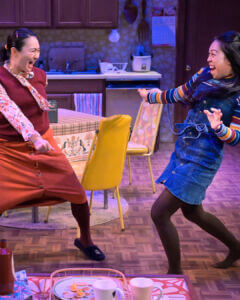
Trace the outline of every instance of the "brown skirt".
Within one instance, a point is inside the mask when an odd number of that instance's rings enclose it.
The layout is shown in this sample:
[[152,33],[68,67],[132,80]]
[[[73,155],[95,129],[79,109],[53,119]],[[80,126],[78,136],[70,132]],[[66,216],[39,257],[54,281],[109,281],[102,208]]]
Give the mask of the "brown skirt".
[[44,153],[37,153],[30,142],[12,142],[0,139],[0,213],[12,208],[18,207],[51,205],[66,201],[78,204],[86,202],[86,194],[67,159],[58,147],[53,137],[53,131],[50,129],[42,136],[53,146],[54,150]]

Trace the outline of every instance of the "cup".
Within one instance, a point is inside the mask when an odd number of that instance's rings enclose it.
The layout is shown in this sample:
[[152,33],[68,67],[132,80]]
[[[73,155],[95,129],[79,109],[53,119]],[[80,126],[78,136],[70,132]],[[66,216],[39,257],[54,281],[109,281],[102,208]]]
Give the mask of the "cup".
[[119,300],[124,299],[124,291],[119,288],[117,288],[117,284],[111,279],[100,279],[93,282],[93,288],[95,299],[96,300],[112,300],[114,299]]
[[154,299],[157,300],[161,299],[162,295],[163,297],[163,292],[161,288],[155,285],[153,281],[149,278],[141,277],[137,277],[130,280],[130,286],[132,294],[132,300],[149,300],[153,299],[152,294],[152,292],[153,288],[157,288],[159,290],[160,294],[159,296],[154,296]]

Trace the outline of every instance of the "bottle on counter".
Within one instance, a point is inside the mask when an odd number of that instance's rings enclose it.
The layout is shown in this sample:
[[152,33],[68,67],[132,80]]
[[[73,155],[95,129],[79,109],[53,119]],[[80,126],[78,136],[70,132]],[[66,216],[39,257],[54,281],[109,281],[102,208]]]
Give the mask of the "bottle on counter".
[[13,255],[11,249],[7,248],[7,244],[6,240],[2,239],[0,242],[0,295],[5,295],[9,294],[13,292],[14,284],[14,274],[13,259]]

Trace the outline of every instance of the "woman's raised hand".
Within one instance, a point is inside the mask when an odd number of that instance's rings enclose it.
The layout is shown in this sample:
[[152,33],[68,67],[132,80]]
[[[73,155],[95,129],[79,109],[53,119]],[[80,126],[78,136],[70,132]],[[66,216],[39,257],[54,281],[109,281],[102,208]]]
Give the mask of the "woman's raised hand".
[[142,99],[143,98],[146,102],[147,100],[147,96],[149,92],[148,90],[144,89],[138,89],[138,92]]
[[212,128],[212,129],[217,130],[221,127],[220,126],[223,122],[221,121],[222,113],[220,109],[212,108],[210,108],[211,111],[208,110],[204,110],[204,112],[206,115]]

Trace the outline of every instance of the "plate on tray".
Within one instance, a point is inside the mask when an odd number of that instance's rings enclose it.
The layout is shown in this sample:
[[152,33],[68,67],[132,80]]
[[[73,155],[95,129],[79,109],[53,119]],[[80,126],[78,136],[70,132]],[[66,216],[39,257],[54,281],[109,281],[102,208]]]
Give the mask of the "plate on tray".
[[79,299],[84,300],[82,299],[94,300],[94,295],[92,285],[94,281],[98,279],[98,278],[80,276],[78,277],[73,277],[67,278],[60,280],[54,285],[53,290],[53,294],[59,299],[63,300],[70,299],[75,300]]

